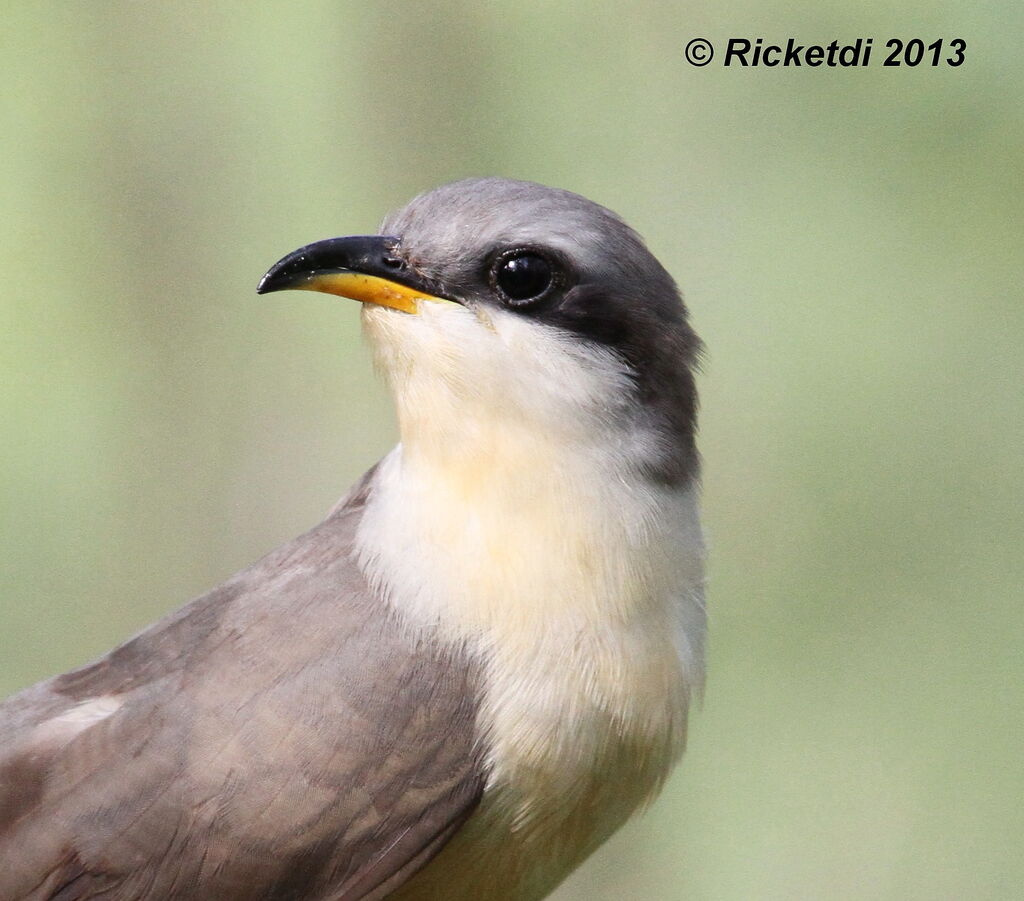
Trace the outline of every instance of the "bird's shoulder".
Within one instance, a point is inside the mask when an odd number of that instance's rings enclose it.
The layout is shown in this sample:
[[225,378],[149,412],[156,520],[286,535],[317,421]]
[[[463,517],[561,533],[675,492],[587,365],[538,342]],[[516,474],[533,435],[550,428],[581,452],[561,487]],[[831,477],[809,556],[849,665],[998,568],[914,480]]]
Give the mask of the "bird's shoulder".
[[354,534],[372,484],[372,471],[324,522],[86,667],[41,683],[0,706],[0,898],[76,899],[100,892],[111,899],[181,897],[255,898],[308,897],[369,898],[401,882],[428,860],[475,807],[484,779],[475,741],[476,673],[472,661],[455,649],[439,647],[404,627],[384,599],[365,582],[354,559]]

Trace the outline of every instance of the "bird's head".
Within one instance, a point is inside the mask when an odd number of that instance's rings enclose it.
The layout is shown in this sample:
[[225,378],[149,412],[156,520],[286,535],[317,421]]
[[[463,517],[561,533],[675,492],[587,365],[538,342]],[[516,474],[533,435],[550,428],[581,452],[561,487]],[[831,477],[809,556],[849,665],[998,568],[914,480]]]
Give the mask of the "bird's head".
[[328,239],[301,248],[275,264],[259,283],[259,293],[295,288],[336,294],[364,301],[363,318],[379,362],[394,390],[404,445],[452,457],[487,433],[499,442],[514,433],[567,443],[576,454],[612,454],[657,482],[677,484],[696,472],[694,367],[700,346],[673,280],[636,233],[612,212],[576,194],[503,177],[457,181],[419,196],[383,221],[380,235]]

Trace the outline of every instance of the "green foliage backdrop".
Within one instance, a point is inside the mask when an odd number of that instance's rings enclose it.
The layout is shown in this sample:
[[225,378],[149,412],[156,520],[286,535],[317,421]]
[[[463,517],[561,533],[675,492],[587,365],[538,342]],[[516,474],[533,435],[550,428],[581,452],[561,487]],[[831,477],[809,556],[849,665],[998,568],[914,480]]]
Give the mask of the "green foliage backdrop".
[[[1024,175],[1020,4],[749,2],[715,6],[648,1],[598,7],[548,3],[98,3],[7,3],[0,42],[0,683],[3,693],[85,661],[311,524],[395,438],[389,406],[360,341],[355,305],[320,295],[254,296],[255,280],[278,256],[311,239],[373,230],[381,214],[424,188],[462,175],[498,173],[569,187],[616,209],[638,228],[681,283],[710,352],[702,381],[706,516],[711,538],[711,671],[705,705],[694,719],[689,753],[661,800],[567,883],[558,899],[1004,899],[1018,896],[1024,877],[1021,542]],[[691,69],[682,58],[686,40],[735,36],[824,42],[869,37],[966,38],[968,60],[960,69]]]

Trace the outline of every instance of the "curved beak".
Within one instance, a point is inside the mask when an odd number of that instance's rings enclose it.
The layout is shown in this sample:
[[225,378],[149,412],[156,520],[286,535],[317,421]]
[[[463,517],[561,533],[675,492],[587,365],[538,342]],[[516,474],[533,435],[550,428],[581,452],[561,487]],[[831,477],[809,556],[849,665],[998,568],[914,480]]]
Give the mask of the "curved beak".
[[419,275],[410,271],[404,261],[394,254],[398,239],[387,236],[352,236],[323,240],[303,247],[289,254],[273,265],[258,283],[257,294],[263,294],[290,289],[325,292],[410,313],[418,313],[420,301],[453,302],[434,293],[434,289]]

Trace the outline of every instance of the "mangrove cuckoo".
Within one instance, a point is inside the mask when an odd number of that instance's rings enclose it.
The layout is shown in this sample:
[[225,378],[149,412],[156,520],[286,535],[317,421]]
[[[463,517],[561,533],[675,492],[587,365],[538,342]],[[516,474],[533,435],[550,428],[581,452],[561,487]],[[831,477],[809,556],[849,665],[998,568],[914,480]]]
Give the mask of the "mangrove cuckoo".
[[703,545],[699,521],[694,370],[700,346],[672,278],[619,216],[573,193],[515,180],[485,178],[460,181],[423,194],[384,221],[380,235],[334,238],[307,245],[277,262],[257,286],[261,295],[290,288],[326,292],[361,301],[363,325],[396,405],[401,442],[363,477],[320,524],[93,663],[26,689],[0,706],[0,900],[5,901],[366,901],[528,901],[542,898],[659,789],[684,746],[688,704],[703,681]]

